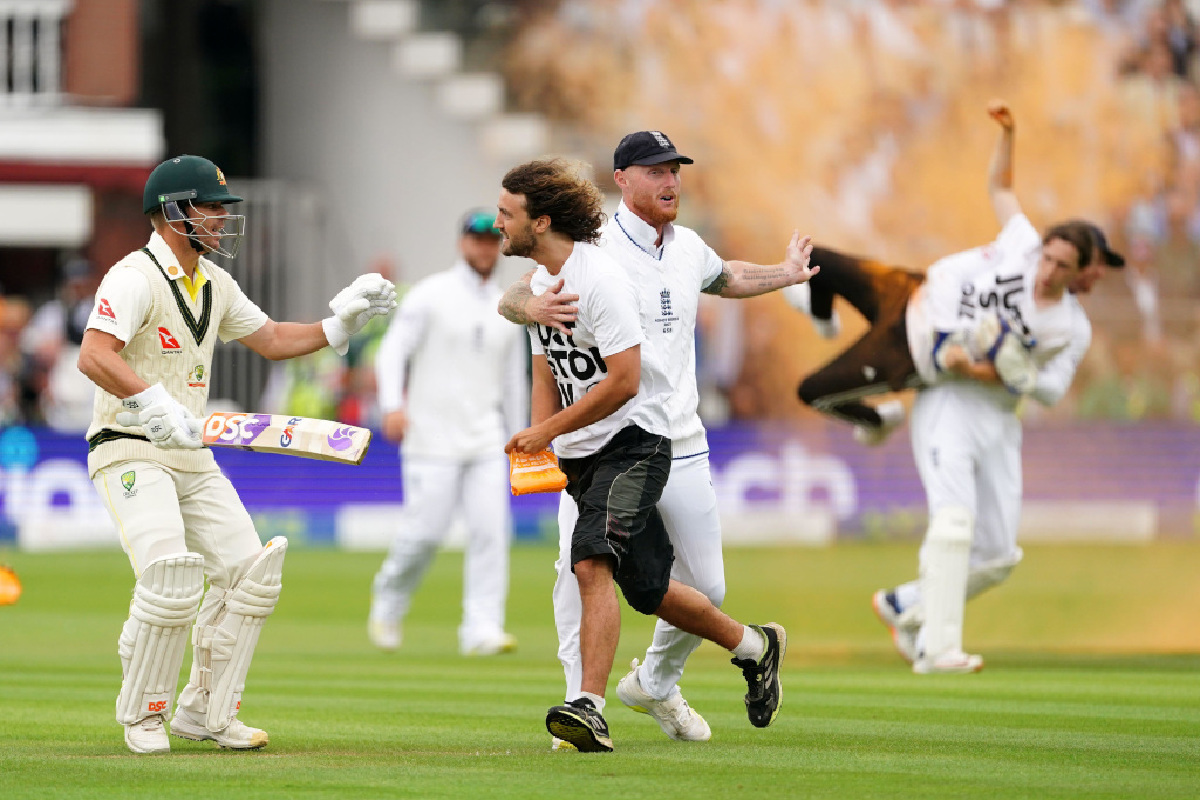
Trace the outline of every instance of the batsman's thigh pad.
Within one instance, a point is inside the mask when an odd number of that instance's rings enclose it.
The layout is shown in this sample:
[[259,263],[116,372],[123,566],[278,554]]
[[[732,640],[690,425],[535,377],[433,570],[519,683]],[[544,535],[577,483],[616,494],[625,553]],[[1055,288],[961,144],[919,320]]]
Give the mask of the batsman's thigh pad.
[[982,563],[971,565],[967,577],[966,596],[968,600],[1005,581],[1023,558],[1023,551],[1018,547],[1012,555]]
[[921,564],[921,590],[925,619],[925,649],[928,658],[935,658],[946,652],[959,651],[962,647],[963,610],[965,599],[970,547],[973,528],[973,516],[966,507],[951,506],[937,510],[931,518]]
[[263,624],[276,606],[281,589],[281,574],[288,541],[283,537],[276,537],[266,544],[238,582],[225,593],[222,606],[209,624],[197,625],[193,639],[200,687],[208,692],[206,727],[213,732],[221,731],[229,724],[239,709],[249,667]]
[[174,696],[187,640],[187,632],[197,614],[203,592],[203,557],[194,553],[181,553],[153,560],[137,580],[128,618],[120,635],[118,649],[123,671],[122,687],[116,703],[116,719],[123,724],[132,724],[152,714],[166,713]]

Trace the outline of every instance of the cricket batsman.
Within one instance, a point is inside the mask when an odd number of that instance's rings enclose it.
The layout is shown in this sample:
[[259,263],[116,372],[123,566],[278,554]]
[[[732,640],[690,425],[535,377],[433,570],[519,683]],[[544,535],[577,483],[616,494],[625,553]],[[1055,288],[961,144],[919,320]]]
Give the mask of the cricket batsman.
[[394,286],[377,274],[362,275],[330,301],[332,316],[315,323],[274,322],[246,296],[230,274],[205,257],[211,252],[234,258],[244,232],[245,216],[228,213],[226,206],[243,200],[231,193],[221,169],[205,158],[182,154],[154,168],[144,188],[143,207],[154,229],[148,243],[113,266],[101,282],[83,339],[77,367],[96,385],[92,422],[87,432],[89,473],[116,526],[136,579],[129,615],[117,642],[123,677],[115,717],[124,726],[126,746],[136,754],[169,752],[167,720],[190,630],[194,653],[189,682],[179,695],[169,733],[234,749],[257,749],[268,744],[268,734],[237,719],[247,674],[262,626],[277,604],[287,540],[278,536],[263,546],[246,509],[200,438],[216,341],[236,340],[271,360],[293,358],[330,346],[344,355],[349,341],[372,317],[389,313],[396,306]]

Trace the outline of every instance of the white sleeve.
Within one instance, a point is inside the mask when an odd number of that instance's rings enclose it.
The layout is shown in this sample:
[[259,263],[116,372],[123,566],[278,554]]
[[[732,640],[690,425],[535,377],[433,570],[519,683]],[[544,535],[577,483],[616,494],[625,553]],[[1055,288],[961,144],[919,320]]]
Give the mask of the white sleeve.
[[404,407],[408,365],[413,354],[423,341],[428,322],[429,308],[419,285],[409,291],[402,300],[379,346],[375,359],[378,400],[381,412],[385,414]]
[[233,294],[218,328],[218,335],[222,342],[238,340],[259,330],[268,321],[268,315],[259,308],[244,292],[231,276],[226,282],[225,291]]
[[1090,323],[1084,318],[1083,323],[1071,338],[1070,344],[1039,369],[1035,387],[1031,395],[1041,404],[1048,407],[1054,405],[1065,395],[1071,384],[1078,368],[1090,345],[1092,335]]
[[725,262],[710,246],[697,236],[697,242],[702,250],[702,258],[697,260],[702,266],[700,285],[701,289],[707,288],[715,279],[721,275],[725,267]]
[[117,265],[107,273],[96,292],[94,305],[86,327],[108,333],[127,344],[146,320],[152,304],[151,290],[145,275],[135,268]]

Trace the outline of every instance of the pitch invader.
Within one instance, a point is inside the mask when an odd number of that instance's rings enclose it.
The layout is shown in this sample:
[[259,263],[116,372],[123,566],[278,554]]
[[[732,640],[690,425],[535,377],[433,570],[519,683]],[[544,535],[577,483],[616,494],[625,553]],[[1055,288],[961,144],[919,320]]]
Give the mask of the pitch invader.
[[147,245],[113,265],[101,283],[82,343],[78,367],[97,386],[93,418],[87,434],[89,473],[116,525],[136,578],[130,612],[117,643],[123,676],[115,717],[125,728],[125,743],[134,754],[169,752],[166,724],[190,632],[194,650],[190,679],[178,698],[169,732],[181,738],[212,741],[230,749],[256,749],[268,744],[268,733],[238,720],[246,678],[263,623],[277,605],[287,540],[278,536],[263,546],[246,509],[200,438],[215,342],[235,340],[270,360],[297,357],[330,345],[344,355],[350,338],[373,317],[396,307],[394,286],[377,274],[360,276],[330,302],[332,317],[313,323],[274,322],[244,294],[233,278],[205,255],[235,256],[244,231],[245,216],[227,213],[226,206],[243,200],[231,192],[222,171],[207,159],[186,154],[161,163],[149,176],[142,203],[154,230]]

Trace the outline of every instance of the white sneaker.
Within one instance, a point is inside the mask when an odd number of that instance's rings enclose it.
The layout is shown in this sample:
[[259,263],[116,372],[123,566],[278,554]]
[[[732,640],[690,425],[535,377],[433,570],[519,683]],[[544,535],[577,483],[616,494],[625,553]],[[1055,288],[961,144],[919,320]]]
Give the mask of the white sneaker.
[[985,666],[982,656],[959,651],[945,653],[935,659],[919,658],[913,663],[913,672],[917,674],[962,674],[979,672]]
[[633,659],[630,671],[619,681],[616,692],[619,699],[632,710],[649,715],[657,721],[663,731],[672,739],[686,741],[708,741],[711,737],[711,730],[704,718],[690,707],[677,688],[670,697],[664,700],[656,700],[644,690],[640,682],[638,659]]
[[132,752],[138,754],[151,754],[166,753],[170,751],[169,739],[165,729],[162,715],[155,714],[147,717],[133,724],[125,725],[125,742]]
[[577,751],[578,749],[575,745],[568,741],[552,736],[551,751],[553,752],[564,751]]
[[892,400],[878,404],[875,409],[880,416],[882,421],[880,427],[876,428],[863,425],[855,425],[853,432],[854,437],[859,443],[870,446],[878,446],[888,439],[894,430],[904,422],[906,414],[902,401]]
[[246,725],[235,717],[225,728],[217,732],[209,731],[203,722],[197,722],[192,716],[182,709],[177,709],[170,726],[170,734],[182,738],[197,741],[211,740],[223,748],[242,750],[262,748],[268,744],[269,738],[265,731]]
[[919,653],[917,640],[920,629],[919,625],[906,624],[893,592],[880,588],[872,597],[872,606],[878,618],[890,631],[894,646],[903,659],[910,664],[914,663]]
[[485,640],[460,649],[461,655],[469,657],[484,656],[489,656],[513,652],[517,649],[517,642],[516,637],[508,633],[503,633],[496,637]]
[[813,316],[811,309],[811,289],[807,281],[803,283],[787,286],[780,290],[786,302],[795,309],[809,316],[814,328],[821,337],[827,339],[835,339],[840,333],[840,319],[835,309],[829,319],[823,319]]
[[389,652],[397,650],[401,643],[402,638],[399,625],[395,622],[370,619],[368,623],[368,636],[372,644],[378,649]]

